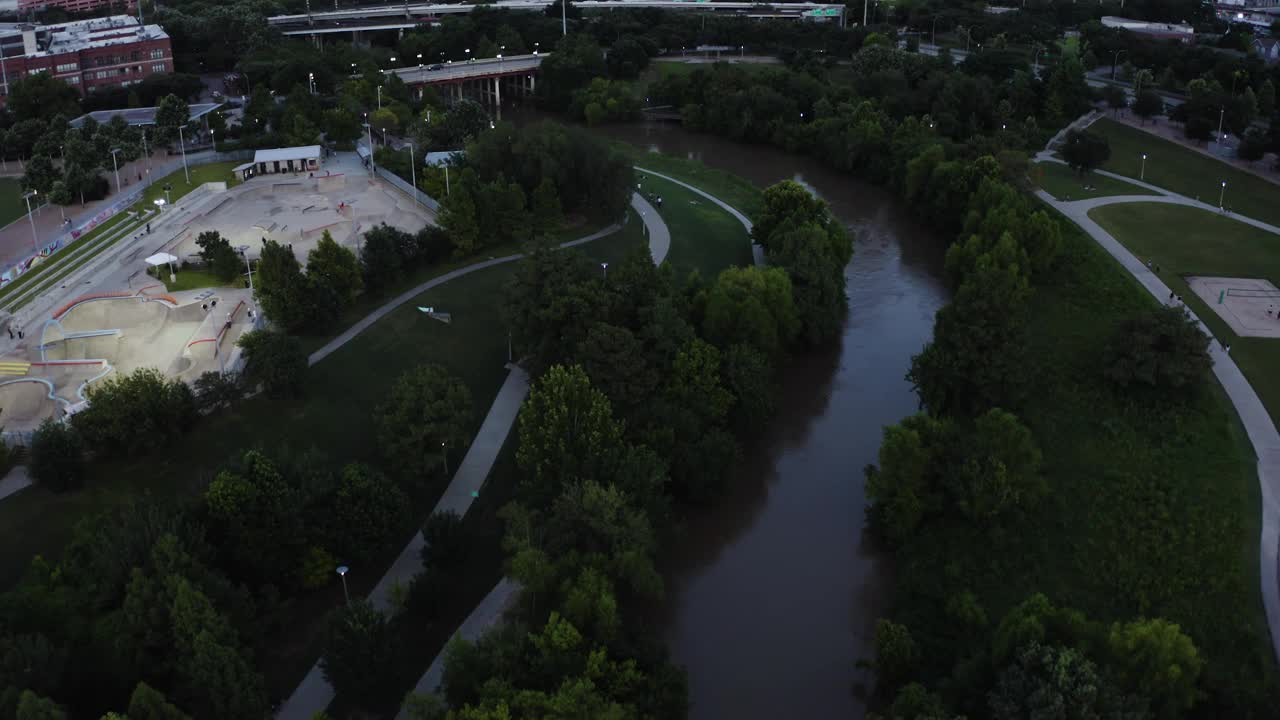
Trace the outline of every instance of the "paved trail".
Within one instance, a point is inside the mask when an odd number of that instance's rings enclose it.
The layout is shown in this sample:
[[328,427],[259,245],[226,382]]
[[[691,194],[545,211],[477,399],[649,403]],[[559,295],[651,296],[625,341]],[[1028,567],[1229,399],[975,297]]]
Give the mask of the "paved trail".
[[[632,166],[637,171],[649,174],[680,186],[702,196],[727,212],[740,222],[750,235],[753,228],[753,223],[746,215],[722,200],[694,186],[667,175],[638,166]],[[758,266],[764,265],[764,252],[761,246],[753,243],[752,247],[754,264]]]
[[[1222,348],[1220,343],[1212,343],[1210,351],[1213,361],[1213,371],[1233,405],[1253,446],[1258,461],[1257,472],[1262,494],[1262,529],[1260,541],[1260,579],[1265,611],[1276,656],[1280,659],[1280,571],[1277,564],[1280,557],[1280,435],[1257,394],[1229,355]],[[1129,202],[1160,202],[1178,204],[1218,212],[1216,207],[1128,177],[1098,171],[1105,175],[1160,192],[1160,196],[1114,196],[1068,202],[1057,200],[1043,190],[1037,190],[1037,195],[1076,223],[1106,250],[1160,302],[1165,303],[1171,292],[1159,276],[1150,270],[1121,243],[1089,216],[1089,211],[1096,207]],[[1231,218],[1280,235],[1280,228],[1236,214],[1230,214]],[[1213,335],[1197,316],[1197,321],[1206,335]]]

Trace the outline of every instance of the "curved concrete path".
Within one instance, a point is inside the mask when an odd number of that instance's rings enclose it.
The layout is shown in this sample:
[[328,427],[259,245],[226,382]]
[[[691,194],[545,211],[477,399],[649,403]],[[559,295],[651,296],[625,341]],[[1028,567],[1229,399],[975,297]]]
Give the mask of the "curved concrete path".
[[[634,170],[648,174],[678,185],[708,200],[727,212],[740,222],[750,235],[753,228],[753,222],[741,212],[722,200],[692,185],[667,175],[638,166],[633,166]],[[764,252],[762,246],[752,243],[753,263],[761,267],[764,263]]]
[[[510,372],[456,472],[432,512],[451,511],[463,516],[477,497],[517,417],[519,408],[529,389],[529,378],[524,370],[514,365],[507,365]],[[525,254],[514,254],[475,263],[438,276],[400,294],[368,315],[311,355],[310,364],[319,362],[391,312],[423,292],[473,272],[520,259]],[[308,720],[328,707],[335,697],[335,692],[325,678],[318,660],[291,695],[279,708],[275,716],[281,720]],[[420,553],[426,541],[419,530],[411,539],[367,597],[376,609],[387,611],[391,606],[392,592],[396,586],[407,587],[421,567]],[[585,244],[617,232],[621,226],[614,224],[596,233],[559,245],[564,248]],[[510,596],[515,591],[510,591],[488,623],[496,621]]]
[[[1260,399],[1238,367],[1219,343],[1211,343],[1210,354],[1213,360],[1213,371],[1234,407],[1255,451],[1262,501],[1262,529],[1260,541],[1260,580],[1265,612],[1276,657],[1280,659],[1280,550],[1280,435]],[[1114,196],[1067,202],[1057,200],[1043,190],[1036,190],[1037,196],[1075,222],[1106,250],[1146,289],[1163,304],[1172,292],[1157,274],[1150,270],[1122,244],[1088,215],[1094,207],[1131,202],[1161,202],[1178,204],[1219,212],[1215,207],[1127,177],[1105,173],[1104,174],[1158,191],[1160,196]],[[1280,228],[1232,213],[1231,218],[1280,235]],[[1190,313],[1206,334],[1212,338],[1212,333],[1197,316]]]
[[645,226],[652,258],[655,265],[660,265],[669,253],[671,241],[669,229],[665,222],[655,208],[642,196],[638,193],[633,193],[631,199],[631,206],[636,212]]

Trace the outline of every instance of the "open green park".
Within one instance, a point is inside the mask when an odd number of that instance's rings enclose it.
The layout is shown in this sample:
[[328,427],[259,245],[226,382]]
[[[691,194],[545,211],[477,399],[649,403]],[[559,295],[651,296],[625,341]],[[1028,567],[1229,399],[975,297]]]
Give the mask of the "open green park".
[[[1220,195],[1226,207],[1234,212],[1280,226],[1280,204],[1275,201],[1280,195],[1280,185],[1178,144],[1103,117],[1088,129],[1106,138],[1110,146],[1110,159],[1102,165],[1102,169],[1133,178],[1139,178],[1182,195],[1217,206]],[[1144,153],[1147,157],[1144,170],[1142,157]],[[1222,186],[1224,180],[1227,184],[1224,193]]]
[[1160,265],[1162,280],[1178,293],[1218,339],[1231,346],[1231,355],[1259,396],[1272,418],[1280,418],[1280,378],[1274,371],[1280,364],[1280,339],[1237,336],[1226,323],[1191,290],[1185,277],[1199,275],[1266,279],[1280,287],[1280,236],[1224,216],[1191,207],[1159,203],[1127,203],[1096,208],[1089,215],[1141,259]]
[[1129,195],[1155,195],[1151,190],[1094,172],[1081,176],[1065,164],[1054,162],[1040,162],[1031,165],[1029,175],[1033,182],[1058,200],[1071,201],[1102,197]]

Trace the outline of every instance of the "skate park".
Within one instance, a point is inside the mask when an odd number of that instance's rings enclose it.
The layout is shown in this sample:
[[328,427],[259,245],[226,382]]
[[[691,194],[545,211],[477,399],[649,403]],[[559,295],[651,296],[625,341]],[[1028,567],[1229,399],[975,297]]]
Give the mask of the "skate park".
[[196,260],[200,251],[196,241],[202,232],[216,230],[235,247],[243,247],[250,260],[257,257],[264,239],[292,246],[300,262],[305,262],[307,253],[317,245],[324,232],[328,231],[336,242],[358,253],[362,233],[382,223],[415,233],[433,220],[430,212],[405,195],[362,174],[322,173],[310,177],[302,174],[260,176],[229,190],[216,191],[189,208],[174,229],[164,249],[184,261]]

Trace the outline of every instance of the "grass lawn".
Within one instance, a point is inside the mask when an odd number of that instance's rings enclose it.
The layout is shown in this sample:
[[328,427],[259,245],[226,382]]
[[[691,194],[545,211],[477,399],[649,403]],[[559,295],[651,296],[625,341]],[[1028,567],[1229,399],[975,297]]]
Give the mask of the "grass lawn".
[[[762,191],[742,177],[723,171],[711,168],[700,162],[649,151],[629,143],[617,142],[613,146],[630,158],[635,165],[667,175],[692,185],[716,197],[750,218],[755,218],[762,206]],[[640,174],[639,180],[642,184],[653,176]]]
[[751,245],[748,233],[738,220],[700,195],[667,180],[637,172],[637,179],[641,181],[646,193],[655,193],[664,199],[659,212],[671,232],[671,248],[666,259],[675,271],[675,277],[681,280],[695,269],[708,281],[729,265],[746,266],[752,263]]
[[159,269],[159,280],[165,284],[167,290],[173,292],[205,288],[228,287],[243,287],[243,282],[238,278],[226,283],[209,272],[198,270],[188,270],[176,269],[176,281],[169,281],[169,271],[167,266]]
[[1280,366],[1280,339],[1238,337],[1220,317],[1191,290],[1183,277],[1193,275],[1264,278],[1280,287],[1280,236],[1216,214],[1189,207],[1150,203],[1134,203],[1097,208],[1090,213],[1091,217],[1139,257],[1151,259],[1161,266],[1162,278],[1210,328],[1216,337],[1231,345],[1231,355],[1249,380],[1273,419],[1280,419],[1280,379],[1274,370]]
[[26,204],[22,197],[23,191],[20,183],[16,178],[0,178],[0,227],[4,227],[26,214]]
[[232,171],[240,163],[230,161],[188,166],[191,183],[186,182],[186,173],[181,169],[164,177],[155,179],[143,194],[142,203],[149,205],[156,199],[165,197],[164,187],[166,183],[171,185],[168,202],[175,202],[200,185],[211,182],[227,182],[228,189],[240,183]]
[[1111,157],[1102,169],[1137,178],[1142,171],[1142,154],[1146,152],[1145,181],[1211,204],[1216,204],[1221,193],[1221,181],[1227,181],[1224,204],[1234,211],[1271,224],[1280,225],[1280,186],[1203,154],[1134,128],[1104,118],[1093,124],[1089,129],[1106,137],[1111,146]]
[[[1277,673],[1258,585],[1261,502],[1252,449],[1224,393],[1214,380],[1182,401],[1119,392],[1104,378],[1101,354],[1124,318],[1152,307],[1155,301],[1107,254],[1075,226],[1064,222],[1064,258],[1058,276],[1036,287],[1030,305],[1026,363],[1035,369],[1018,412],[1040,443],[1049,496],[1006,529],[979,530],[961,521],[942,522],[905,546],[894,563],[905,570],[895,590],[895,604],[903,610],[900,622],[929,629],[915,638],[951,638],[955,628],[943,610],[958,577],[975,593],[992,622],[1036,591],[1045,593],[1056,605],[1080,609],[1093,620],[1107,623],[1159,616],[1177,622],[1194,641],[1207,664],[1200,685],[1211,692],[1205,704],[1223,711],[1214,717],[1265,717],[1277,692]],[[930,647],[919,647],[921,658],[933,655]],[[933,669],[939,675],[950,674],[950,665]]]
[[[1053,162],[1039,162],[1031,165],[1029,172],[1032,181],[1059,200],[1079,200],[1097,197],[1128,195],[1155,195],[1153,191],[1119,180],[1095,173],[1082,180],[1069,166]],[[1086,183],[1090,189],[1086,189]]]

